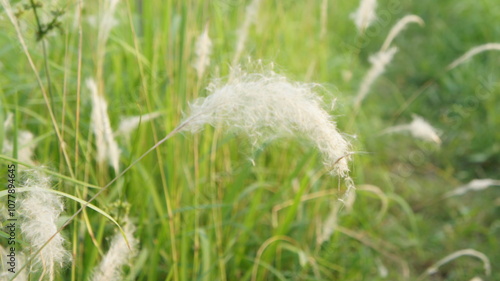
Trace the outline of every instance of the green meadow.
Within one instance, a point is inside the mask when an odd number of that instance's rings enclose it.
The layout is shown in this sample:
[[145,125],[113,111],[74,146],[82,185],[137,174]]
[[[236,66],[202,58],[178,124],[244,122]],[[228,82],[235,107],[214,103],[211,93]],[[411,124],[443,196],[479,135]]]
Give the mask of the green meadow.
[[[112,237],[124,236],[124,224],[135,225],[136,250],[120,266],[121,276],[111,280],[231,281],[280,280],[328,281],[383,280],[485,280],[500,280],[500,80],[500,48],[479,53],[453,68],[448,65],[476,46],[500,41],[500,6],[496,0],[452,1],[380,0],[375,8],[377,19],[364,30],[358,30],[351,15],[359,8],[359,1],[315,0],[311,1],[263,0],[251,11],[257,0],[142,0],[100,1],[0,1],[0,181],[0,216],[3,228],[0,233],[2,280],[25,280],[19,276],[29,273],[26,280],[94,280],[96,269],[112,246]],[[227,82],[238,65],[250,72],[273,71],[293,81],[318,84],[316,90],[341,135],[351,143],[348,166],[356,189],[345,198],[346,181],[326,168],[320,151],[303,133],[256,142],[240,131],[207,125],[197,132],[181,131],[158,143],[189,116],[191,103],[210,94],[206,87],[218,79]],[[24,254],[25,266],[16,279],[8,270],[9,237],[7,208],[8,165],[16,164],[16,187],[19,191],[34,169],[51,177],[50,186],[64,202],[64,209],[55,221],[70,257],[51,274],[47,262],[30,266],[44,249],[33,248],[19,226],[15,232],[18,273],[22,265],[19,257]],[[398,50],[374,80],[360,105],[354,101],[366,76],[392,27],[406,15],[417,15],[425,24],[409,23],[390,44]],[[117,167],[98,155],[105,152],[95,132],[96,122],[105,122],[108,117],[119,152]],[[418,115],[435,128],[438,138],[430,141],[404,129],[389,134],[386,130],[410,124]],[[195,66],[201,48],[197,42],[205,29],[212,43],[208,62],[200,75]],[[96,106],[90,81],[95,81],[95,91],[107,102],[106,117],[92,117]],[[144,116],[129,132],[118,134],[122,119],[135,116]],[[476,179],[490,179],[491,184],[462,192],[453,192]],[[21,217],[28,191],[16,193],[15,215]],[[94,208],[82,208],[89,199]],[[451,254],[449,261],[439,262]]]

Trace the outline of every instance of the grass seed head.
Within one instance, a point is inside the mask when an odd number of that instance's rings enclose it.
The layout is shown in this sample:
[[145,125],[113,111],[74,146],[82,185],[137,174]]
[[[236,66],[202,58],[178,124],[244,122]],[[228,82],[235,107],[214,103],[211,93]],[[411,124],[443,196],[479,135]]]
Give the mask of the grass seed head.
[[[60,233],[56,234],[58,229],[56,223],[64,209],[64,205],[59,195],[46,191],[50,188],[50,178],[39,171],[35,170],[29,170],[25,172],[26,178],[24,183],[24,187],[33,189],[27,193],[20,203],[19,212],[22,218],[20,226],[23,238],[31,247],[31,252],[38,251],[47,241],[51,240],[40,252],[33,262],[33,267],[43,267],[43,272],[48,275],[49,280],[53,280],[56,269],[64,264],[70,258],[70,254],[64,247],[65,240]],[[56,235],[52,238],[55,233]]]
[[184,130],[199,131],[207,124],[232,130],[242,132],[250,137],[256,145],[263,140],[267,140],[285,136],[296,136],[308,139],[322,153],[325,165],[335,173],[343,177],[347,177],[349,172],[348,163],[350,159],[350,144],[340,133],[330,115],[323,109],[324,105],[321,97],[317,92],[319,86],[315,84],[303,83],[290,81],[285,77],[270,71],[263,73],[248,73],[240,69],[235,69],[232,74],[232,79],[226,83],[219,81],[212,82],[207,89],[210,94],[205,98],[200,98],[190,104],[191,113],[186,122]]
[[137,253],[138,240],[133,235],[135,231],[135,226],[131,223],[127,221],[124,230],[126,241],[121,232],[116,233],[111,242],[110,248],[102,260],[95,270],[92,279],[94,281],[118,281],[123,280],[122,271],[122,267]]
[[131,133],[138,128],[141,123],[147,122],[156,118],[160,116],[162,114],[159,112],[155,112],[151,113],[145,114],[141,116],[123,117],[122,118],[118,127],[118,128],[114,134],[116,136],[123,136],[127,138],[129,138]]
[[448,64],[447,70],[450,70],[456,67],[470,59],[472,57],[480,53],[491,50],[496,50],[500,51],[500,43],[488,43],[483,45],[477,46],[471,49],[463,55],[462,56],[458,58],[449,65]]
[[382,134],[394,133],[405,132],[409,132],[414,137],[425,141],[434,142],[441,145],[441,140],[438,134],[438,131],[424,119],[420,116],[413,114],[413,120],[411,123],[390,127],[382,131]]
[[454,190],[447,193],[446,193],[445,197],[456,196],[462,195],[470,191],[479,191],[487,189],[488,187],[495,186],[500,186],[500,180],[488,179],[475,179],[471,181],[468,184],[460,186]]
[[195,52],[196,56],[196,60],[193,65],[197,72],[198,78],[202,77],[205,70],[210,64],[210,55],[212,51],[212,42],[209,36],[208,31],[208,24],[207,24],[202,34],[198,38],[196,42],[196,46]]
[[359,32],[362,33],[377,19],[376,12],[377,0],[361,0],[359,8],[355,12],[351,14],[351,18],[352,18]]
[[107,110],[107,103],[103,96],[98,93],[97,85],[93,79],[87,79],[86,83],[90,91],[92,103],[91,126],[96,139],[97,157],[98,162],[103,162],[107,159],[116,172],[114,173],[118,173],[119,169],[120,150],[114,136],[113,130],[112,130]]

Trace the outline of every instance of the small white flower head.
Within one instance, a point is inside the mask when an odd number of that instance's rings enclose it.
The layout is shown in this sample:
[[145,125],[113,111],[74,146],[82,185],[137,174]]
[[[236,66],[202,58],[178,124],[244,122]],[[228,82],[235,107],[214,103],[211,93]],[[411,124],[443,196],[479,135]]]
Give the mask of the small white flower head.
[[441,140],[436,129],[432,126],[425,120],[421,117],[416,115],[413,115],[413,120],[410,124],[410,133],[416,138],[431,142],[434,142],[438,144],[441,144]]
[[114,173],[118,173],[119,169],[120,150],[114,136],[113,130],[112,130],[107,110],[107,103],[103,96],[99,95],[97,85],[93,79],[87,79],[86,84],[90,91],[92,103],[91,126],[96,139],[97,157],[98,162],[103,162],[107,159],[116,172]]
[[208,31],[208,24],[206,24],[205,28],[202,34],[197,39],[195,48],[196,60],[193,65],[197,72],[198,78],[202,77],[205,70],[210,64],[210,55],[212,51],[212,42],[209,36]]
[[445,197],[456,196],[462,195],[470,191],[478,191],[486,189],[491,186],[500,186],[500,180],[488,179],[474,179],[467,184],[459,187],[452,191],[448,192],[445,196]]
[[338,131],[335,123],[324,109],[322,98],[317,93],[319,85],[289,81],[287,78],[270,71],[259,73],[248,73],[240,69],[234,69],[230,80],[225,83],[219,80],[212,83],[207,88],[209,95],[205,98],[200,98],[190,104],[191,111],[189,116],[184,122],[185,126],[182,130],[196,131],[201,130],[205,124],[241,132],[247,135],[256,143],[266,140],[284,136],[295,136],[307,139],[314,144],[323,155],[325,165],[335,173],[343,177],[348,177],[348,163],[351,152],[349,143]]
[[114,134],[116,136],[123,136],[127,138],[131,136],[130,135],[133,131],[137,129],[141,123],[147,122],[156,118],[160,116],[162,114],[159,112],[155,112],[151,113],[145,114],[141,116],[123,117],[122,117],[121,121],[117,130]]
[[359,8],[355,12],[351,14],[351,18],[352,18],[357,28],[360,33],[364,32],[377,18],[376,13],[377,0],[361,0]]
[[411,123],[407,124],[390,127],[384,130],[382,134],[390,133],[403,132],[409,132],[414,137],[425,141],[434,142],[441,145],[441,140],[436,129],[432,126],[420,116],[413,114],[413,120]]
[[60,233],[56,234],[58,229],[57,221],[64,209],[64,205],[59,195],[46,191],[50,189],[50,178],[39,171],[35,170],[29,170],[25,172],[26,178],[23,187],[30,189],[21,201],[19,205],[19,212],[22,218],[20,226],[23,238],[30,246],[30,253],[38,251],[47,241],[50,241],[40,252],[35,258],[32,265],[34,271],[42,266],[43,274],[47,275],[49,280],[53,280],[56,269],[61,267],[70,258],[70,254],[64,247],[65,240]]
[[92,279],[94,281],[118,281],[123,280],[122,273],[122,268],[126,265],[129,260],[135,256],[137,251],[138,241],[133,235],[135,231],[135,226],[131,223],[127,221],[124,230],[126,241],[122,233],[116,233],[111,242],[110,248],[100,263],[95,270]]
[[362,102],[369,92],[371,87],[377,78],[384,73],[386,67],[391,61],[394,55],[397,51],[397,47],[392,47],[387,50],[379,52],[369,57],[369,60],[372,65],[370,69],[363,79],[356,97],[355,100],[355,105],[358,109],[360,107]]

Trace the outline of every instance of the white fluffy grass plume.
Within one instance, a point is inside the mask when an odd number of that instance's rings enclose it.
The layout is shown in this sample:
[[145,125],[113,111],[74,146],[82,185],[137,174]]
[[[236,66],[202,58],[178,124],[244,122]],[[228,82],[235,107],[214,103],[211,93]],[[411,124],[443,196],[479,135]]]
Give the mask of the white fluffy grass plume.
[[116,172],[117,174],[119,170],[119,164],[120,150],[114,136],[107,111],[107,103],[103,96],[99,95],[97,85],[93,79],[87,79],[86,84],[90,91],[92,103],[91,126],[96,139],[97,157],[98,162],[102,163],[107,159]]
[[138,241],[133,235],[135,228],[130,222],[127,222],[124,228],[125,235],[127,239],[126,241],[122,233],[116,233],[111,242],[110,248],[96,269],[92,278],[93,281],[119,281],[123,280],[122,273],[122,268],[136,253]]
[[196,42],[195,49],[196,59],[193,65],[197,72],[198,78],[202,77],[205,70],[210,64],[210,55],[212,51],[212,42],[209,36],[208,31],[208,24],[206,24],[205,28],[202,34],[198,38]]
[[500,180],[490,179],[475,179],[464,185],[457,187],[456,189],[445,194],[445,197],[458,196],[462,195],[469,192],[470,191],[479,191],[487,189],[488,187],[495,186],[500,186]]
[[425,141],[434,142],[441,145],[441,140],[438,134],[438,131],[423,118],[417,115],[413,115],[413,121],[408,124],[399,125],[387,128],[381,134],[404,132],[408,132],[414,137]]
[[50,178],[39,171],[35,170],[29,170],[24,173],[27,177],[23,186],[30,189],[20,203],[19,212],[22,218],[20,226],[24,240],[30,245],[31,253],[38,251],[47,241],[51,240],[40,252],[33,261],[32,267],[37,268],[42,267],[42,271],[48,280],[53,280],[55,271],[63,265],[70,257],[69,253],[64,247],[65,240],[60,233],[51,238],[57,232],[58,228],[56,223],[64,208],[63,202],[59,196],[47,191],[50,187]]
[[351,18],[352,18],[359,32],[362,32],[370,26],[376,19],[376,12],[377,0],[361,0],[359,7],[355,12],[351,14]]
[[348,162],[351,152],[349,143],[338,131],[335,123],[323,108],[322,98],[317,93],[318,85],[290,81],[286,78],[271,71],[263,73],[248,73],[239,69],[234,69],[231,78],[228,82],[215,81],[208,86],[209,96],[195,101],[190,105],[191,112],[189,118],[185,122],[184,130],[196,131],[202,129],[205,124],[235,130],[246,134],[256,142],[263,139],[270,139],[285,136],[296,136],[305,138],[315,145],[322,154],[326,166],[331,169],[332,173],[337,174],[349,180],[350,185]]
[[154,113],[150,113],[139,116],[123,117],[122,117],[119,125],[117,131],[113,134],[116,136],[124,136],[125,138],[129,138],[132,132],[133,131],[137,129],[142,122],[147,122],[156,118],[160,116],[162,114],[159,112],[152,112]]

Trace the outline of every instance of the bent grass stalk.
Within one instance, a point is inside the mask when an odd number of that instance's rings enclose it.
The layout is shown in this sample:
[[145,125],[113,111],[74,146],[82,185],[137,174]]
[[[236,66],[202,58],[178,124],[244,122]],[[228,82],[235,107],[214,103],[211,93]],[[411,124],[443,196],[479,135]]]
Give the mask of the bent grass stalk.
[[467,184],[460,186],[453,190],[448,192],[443,196],[446,198],[455,196],[459,196],[467,193],[470,191],[479,191],[487,189],[488,187],[495,186],[500,186],[500,180],[490,179],[474,179]]
[[[487,44],[480,45],[471,49],[463,55],[456,59],[445,68],[443,74],[448,72],[452,70],[470,59],[474,56],[478,54],[486,51],[495,50],[500,50],[500,43],[485,43]],[[396,117],[402,114],[419,96],[436,83],[437,79],[433,78],[434,79],[430,79],[421,87],[408,99],[405,102],[397,112],[395,115]]]
[[455,60],[451,64],[447,66],[446,70],[448,71],[453,69],[463,63],[470,59],[472,57],[480,53],[491,50],[496,50],[500,51],[500,43],[488,43],[483,45],[477,46],[471,49],[463,55]]
[[422,280],[428,275],[434,274],[438,272],[439,268],[445,264],[458,258],[464,256],[470,256],[478,258],[482,261],[484,270],[486,275],[489,276],[491,273],[491,263],[487,256],[481,252],[473,249],[464,249],[455,252],[443,258],[431,266],[422,274],[418,280]]
[[382,46],[380,51],[386,51],[390,46],[392,42],[403,29],[410,23],[416,23],[420,25],[420,26],[424,26],[424,21],[419,17],[415,15],[407,15],[399,20],[391,29]]

